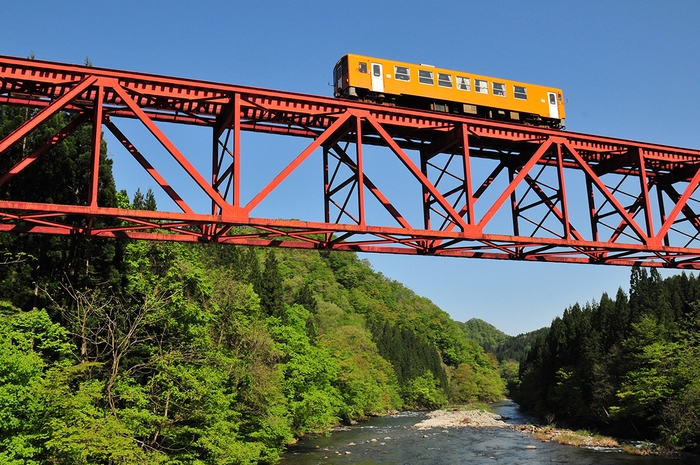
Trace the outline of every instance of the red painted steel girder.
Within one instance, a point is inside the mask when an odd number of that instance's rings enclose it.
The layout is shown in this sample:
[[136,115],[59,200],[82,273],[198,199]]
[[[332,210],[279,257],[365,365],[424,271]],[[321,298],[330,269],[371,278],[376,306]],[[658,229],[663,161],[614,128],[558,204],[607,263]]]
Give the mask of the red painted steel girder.
[[[465,117],[280,91],[0,56],[0,103],[37,109],[28,121],[0,141],[0,156],[4,156],[58,111],[74,115],[68,125],[0,175],[0,194],[4,185],[20,181],[27,168],[49,156],[53,147],[85,124],[94,130],[93,157],[96,161],[101,131],[109,132],[162,189],[178,211],[148,211],[122,210],[99,205],[97,197],[97,163],[93,163],[88,196],[81,205],[62,205],[14,199],[0,201],[0,231],[143,239],[542,261],[689,268],[700,268],[700,220],[697,215],[700,151]],[[279,174],[256,192],[242,194],[246,152],[240,147],[243,132],[306,138],[311,143],[280,167]],[[323,155],[322,211],[312,213],[308,219],[287,219],[283,205],[276,210],[272,194],[317,152]],[[125,118],[140,123],[194,183],[200,194],[209,200],[207,211],[200,211],[183,193],[184,187],[168,181],[171,173],[156,166],[152,154],[140,151],[122,128]],[[206,150],[212,154],[210,172],[202,175],[163,130],[164,122],[212,128]],[[407,198],[415,199],[407,204],[382,171],[371,167],[379,158],[391,158]],[[276,211],[274,218],[255,216],[262,203]],[[96,227],[99,218],[118,220],[119,227]]]

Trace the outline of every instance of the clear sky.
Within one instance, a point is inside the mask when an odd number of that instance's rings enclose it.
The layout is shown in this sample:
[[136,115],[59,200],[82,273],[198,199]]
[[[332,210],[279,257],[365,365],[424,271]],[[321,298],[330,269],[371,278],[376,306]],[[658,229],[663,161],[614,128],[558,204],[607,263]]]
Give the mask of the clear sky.
[[[560,87],[567,98],[567,128],[579,132],[700,149],[700,1],[624,1],[411,1],[271,1],[249,2],[217,1],[4,1],[2,7],[3,25],[0,31],[0,55],[27,57],[32,51],[38,59],[83,64],[87,56],[97,66],[330,96],[331,67],[345,53],[363,54]],[[477,316],[513,335],[546,326],[569,305],[599,299],[603,291],[614,295],[619,287],[628,290],[629,268],[383,255],[364,255],[376,269],[430,299],[461,322]],[[120,157],[111,147],[118,187],[132,194],[137,186],[145,191],[153,182],[120,165]],[[185,146],[198,136],[183,130],[172,136]],[[274,152],[278,148],[261,145],[257,150]]]

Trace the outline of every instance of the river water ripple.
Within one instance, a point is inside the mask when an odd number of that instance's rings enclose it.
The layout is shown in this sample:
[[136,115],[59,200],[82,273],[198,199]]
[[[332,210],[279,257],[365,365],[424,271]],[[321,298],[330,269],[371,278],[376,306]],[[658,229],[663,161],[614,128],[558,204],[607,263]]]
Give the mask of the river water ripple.
[[[464,428],[417,430],[412,426],[426,418],[426,412],[406,412],[395,415],[372,419],[354,426],[339,429],[326,436],[308,436],[290,448],[280,464],[287,465],[336,464],[411,464],[451,465],[458,464],[541,464],[564,463],[576,465],[600,464],[605,465],[675,465],[686,461],[660,458],[635,456],[612,449],[595,450],[538,441],[532,435],[505,428]],[[532,420],[518,411],[517,404],[507,401],[492,405],[495,411],[508,419],[508,423],[523,424]]]

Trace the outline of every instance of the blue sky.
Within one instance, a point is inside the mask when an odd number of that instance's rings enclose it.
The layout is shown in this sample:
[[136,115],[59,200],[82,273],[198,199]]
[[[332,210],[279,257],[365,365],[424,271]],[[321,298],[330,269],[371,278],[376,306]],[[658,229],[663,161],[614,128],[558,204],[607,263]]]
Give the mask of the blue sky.
[[[3,27],[0,31],[0,55],[27,57],[32,51],[38,59],[83,64],[87,55],[95,66],[129,70],[330,96],[331,68],[343,53],[358,53],[561,87],[567,100],[567,128],[574,131],[700,149],[700,1],[488,1],[275,1],[253,2],[209,1],[77,1],[45,2],[26,0],[3,4]],[[618,287],[628,288],[629,269],[617,267],[378,255],[366,255],[376,270],[403,283],[440,306],[459,321],[480,317],[512,335],[546,326],[569,305],[597,299],[605,291],[614,295]],[[114,149],[115,173],[119,189],[151,188],[151,179],[138,177]],[[186,153],[196,157],[201,146],[196,131],[180,128],[169,133]],[[256,152],[256,159],[279,152],[278,146],[249,137],[243,148]],[[274,170],[261,165],[256,176],[270,177]],[[298,142],[285,141],[293,152]],[[251,187],[260,180],[250,179]]]

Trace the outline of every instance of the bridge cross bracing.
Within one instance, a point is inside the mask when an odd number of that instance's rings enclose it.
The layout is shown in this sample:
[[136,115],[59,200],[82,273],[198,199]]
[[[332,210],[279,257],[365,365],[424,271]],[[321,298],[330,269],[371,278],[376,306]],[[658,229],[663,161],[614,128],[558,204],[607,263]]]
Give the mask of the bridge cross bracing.
[[[0,104],[31,108],[31,118],[0,140],[0,231],[85,236],[517,260],[647,266],[700,269],[700,223],[697,187],[700,182],[700,151],[466,117],[273,90],[138,73],[0,56]],[[93,135],[91,170],[84,200],[70,205],[8,197],[6,187],[31,175],[30,169],[52,156],[52,148],[82,126],[89,127]],[[100,141],[103,132],[119,143],[122,155],[146,172],[174,207],[156,211],[113,208],[100,204],[97,197]],[[253,190],[243,188],[251,173],[278,160],[241,143],[247,133],[274,137],[279,151],[289,150],[290,144],[302,148],[287,155],[271,177]],[[9,161],[9,153],[59,111],[70,115],[70,122],[35,150]],[[197,157],[187,156],[163,127],[200,127],[208,133]],[[173,179],[171,169],[163,169],[147,145],[127,134],[136,123],[189,179],[188,187]],[[284,196],[275,195],[310,162],[319,173],[318,185],[284,191]],[[308,218],[291,218],[286,204],[304,205]],[[310,189],[318,193],[318,202],[302,197]],[[191,202],[193,189],[206,203]]]

